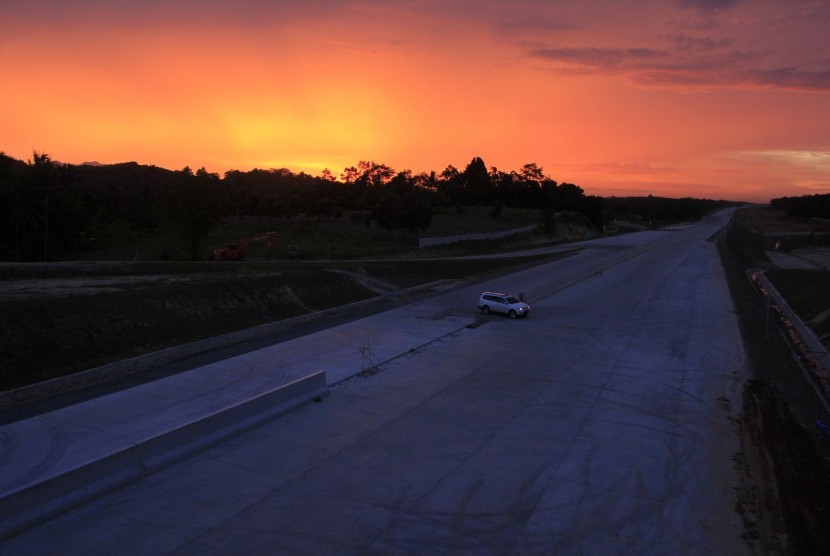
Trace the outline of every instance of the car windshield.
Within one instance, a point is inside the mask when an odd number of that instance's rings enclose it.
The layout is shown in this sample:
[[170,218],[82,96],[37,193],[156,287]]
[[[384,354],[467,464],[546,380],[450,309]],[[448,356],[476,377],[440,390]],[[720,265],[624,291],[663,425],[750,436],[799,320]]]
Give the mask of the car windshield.
[[510,296],[506,298],[506,301],[510,304],[514,304],[519,303],[519,300],[514,297]]

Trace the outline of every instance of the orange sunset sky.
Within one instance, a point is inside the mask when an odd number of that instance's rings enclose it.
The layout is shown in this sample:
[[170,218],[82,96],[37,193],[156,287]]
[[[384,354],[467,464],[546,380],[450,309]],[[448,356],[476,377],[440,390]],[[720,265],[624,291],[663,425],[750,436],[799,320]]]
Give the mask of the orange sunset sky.
[[475,156],[505,172],[534,161],[554,180],[579,184],[587,194],[685,196],[764,202],[782,196],[830,193],[830,3],[826,0],[479,0],[475,1],[199,0],[0,0],[0,152],[27,161],[35,150],[67,163],[136,161],[172,169],[205,167],[221,174],[230,169],[285,168],[317,175],[326,167],[336,175],[361,160],[373,160],[398,170],[441,171],[450,164],[462,169]]

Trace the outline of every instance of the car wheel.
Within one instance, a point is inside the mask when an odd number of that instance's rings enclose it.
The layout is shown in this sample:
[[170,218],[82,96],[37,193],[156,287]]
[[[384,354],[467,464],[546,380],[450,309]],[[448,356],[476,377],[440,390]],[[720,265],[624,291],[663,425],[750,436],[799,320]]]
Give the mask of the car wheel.
[[508,314],[511,319],[516,319],[517,317],[518,316],[516,311],[511,309]]
[[485,315],[490,313],[490,307],[486,305],[485,305],[481,307],[481,310]]

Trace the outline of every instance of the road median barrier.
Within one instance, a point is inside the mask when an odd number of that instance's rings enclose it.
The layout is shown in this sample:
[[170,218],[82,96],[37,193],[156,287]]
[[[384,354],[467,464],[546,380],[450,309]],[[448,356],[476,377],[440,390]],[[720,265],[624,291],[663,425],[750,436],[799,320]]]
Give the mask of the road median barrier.
[[0,540],[5,538],[127,483],[205,450],[237,434],[253,428],[302,406],[321,399],[329,394],[325,372],[321,371],[212,412],[169,429],[156,431],[139,440],[125,439],[123,446],[89,455],[87,461],[48,473],[30,483],[0,494]]

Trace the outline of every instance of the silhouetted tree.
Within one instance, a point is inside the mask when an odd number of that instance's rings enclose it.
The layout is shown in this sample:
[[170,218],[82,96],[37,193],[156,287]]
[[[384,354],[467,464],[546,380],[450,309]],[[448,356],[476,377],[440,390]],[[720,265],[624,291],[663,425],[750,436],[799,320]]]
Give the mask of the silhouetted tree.
[[180,180],[173,194],[169,207],[170,218],[188,247],[189,253],[192,260],[203,259],[202,244],[216,222],[220,213],[220,202],[216,180],[208,175],[196,176],[185,171],[181,171]]
[[421,187],[419,177],[413,177],[411,171],[405,170],[395,174],[384,186],[380,195],[375,198],[371,206],[371,219],[384,229],[392,229],[405,230],[413,233],[428,227],[432,219],[432,209],[431,200],[435,190]]
[[658,224],[664,222],[690,221],[698,220],[706,214],[725,207],[736,204],[728,201],[717,201],[705,199],[684,198],[678,199],[657,197],[650,195],[646,197],[611,197],[603,199],[605,216],[608,220],[621,219],[640,221],[645,224]]
[[[111,227],[130,234],[156,234],[165,229],[178,232],[192,257],[198,257],[202,241],[218,217],[283,216],[339,217],[345,209],[363,223],[367,214],[379,227],[412,231],[425,228],[432,219],[432,207],[454,207],[460,215],[470,205],[490,205],[492,215],[499,215],[505,207],[545,208],[549,214],[572,211],[585,215],[599,228],[606,219],[627,215],[649,221],[692,219],[723,205],[714,201],[695,199],[666,199],[654,197],[607,199],[587,196],[580,186],[570,183],[558,184],[535,163],[526,163],[517,171],[502,171],[495,167],[488,169],[480,157],[474,157],[462,172],[450,164],[442,172],[424,172],[414,176],[409,170],[397,172],[387,165],[365,160],[344,169],[338,182],[327,169],[318,177],[281,168],[226,171],[222,178],[202,167],[194,172],[188,166],[178,172],[132,162],[110,165],[73,167],[55,164],[47,154],[35,153],[29,164],[0,155],[0,259],[35,260],[58,257],[78,234]],[[775,199],[773,205],[800,215],[825,217],[827,196],[812,196],[806,199],[792,198]]]
[[35,152],[28,163],[17,162],[4,156],[0,157],[0,234],[0,258],[7,260],[26,261],[47,261],[58,257],[68,248],[73,246],[78,232],[86,230],[89,224],[89,197],[78,181],[78,177],[72,167],[54,163],[48,154]]
[[37,246],[42,246],[42,202],[32,182],[31,175],[31,165],[26,165],[2,155],[2,168],[0,168],[0,235],[0,257],[6,260],[21,261],[35,260],[40,252]]
[[418,187],[428,191],[435,192],[439,190],[439,181],[435,171],[428,172],[430,173],[423,172],[414,177],[415,185]]
[[830,194],[816,194],[797,197],[784,197],[771,200],[770,205],[774,208],[783,210],[791,216],[826,219],[830,218]]
[[469,204],[489,204],[492,200],[492,185],[488,171],[484,162],[480,157],[474,157],[465,169],[462,175],[464,192],[463,197],[464,201]]
[[195,175],[197,178],[213,180],[219,180],[219,173],[211,173],[206,170],[204,166],[196,171]]
[[395,174],[393,169],[383,164],[378,164],[372,161],[360,161],[358,165],[358,176],[355,183],[375,187],[379,187],[384,185],[390,181]]
[[534,182],[538,184],[542,182],[546,177],[541,167],[534,163],[528,163],[523,166],[519,172],[519,173],[526,182]]
[[458,169],[449,164],[441,173],[438,180],[438,190],[442,193],[454,204],[459,204],[463,201],[462,197],[461,182],[461,174]]

